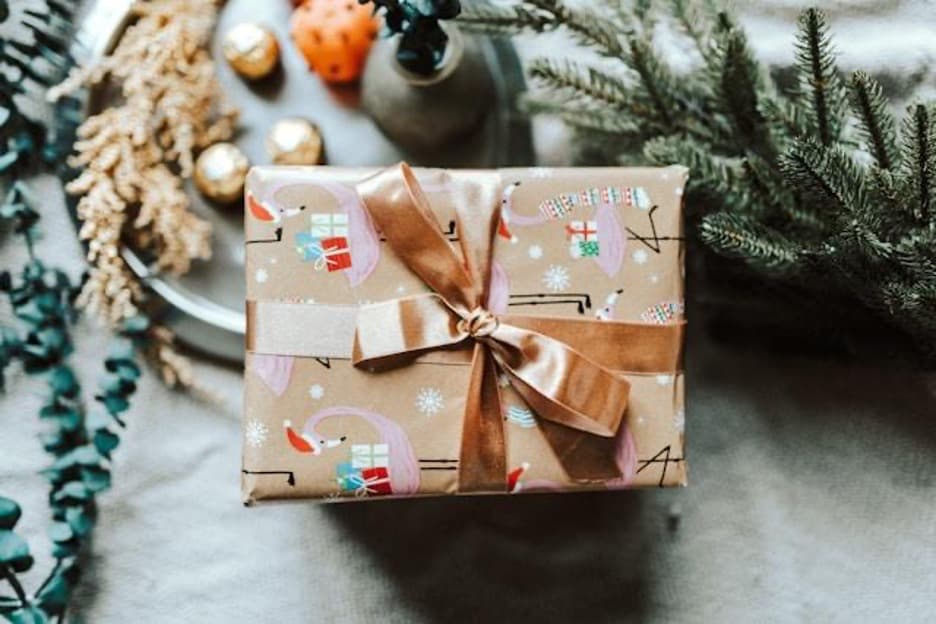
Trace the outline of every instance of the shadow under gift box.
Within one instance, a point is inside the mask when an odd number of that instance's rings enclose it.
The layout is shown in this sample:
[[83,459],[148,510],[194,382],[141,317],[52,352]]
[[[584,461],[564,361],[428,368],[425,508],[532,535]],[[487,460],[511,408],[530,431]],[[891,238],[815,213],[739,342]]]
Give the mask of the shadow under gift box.
[[[248,176],[245,201],[247,304],[248,317],[242,489],[244,502],[297,498],[343,500],[370,497],[458,494],[465,408],[471,404],[472,340],[460,348],[430,349],[406,364],[374,372],[351,363],[359,307],[432,293],[432,289],[406,265],[377,226],[355,186],[382,170],[323,167],[257,167]],[[519,168],[484,172],[414,169],[413,174],[435,218],[438,234],[462,258],[462,225],[456,222],[456,205],[465,205],[465,180],[482,179],[500,205],[485,306],[493,314],[568,319],[571,339],[577,328],[617,328],[615,343],[594,345],[608,362],[600,362],[631,383],[627,410],[613,440],[613,460],[620,470],[619,478],[583,481],[570,477],[544,435],[542,422],[502,371],[497,376],[503,422],[504,485],[500,492],[566,491],[686,485],[684,442],[684,382],[681,347],[684,293],[682,195],[688,172],[684,167],[659,168]],[[640,332],[646,325],[676,327],[663,355],[648,356],[659,345],[641,343]],[[421,236],[415,224],[393,242],[418,249],[433,236]],[[656,369],[631,363],[648,359],[668,362]]]

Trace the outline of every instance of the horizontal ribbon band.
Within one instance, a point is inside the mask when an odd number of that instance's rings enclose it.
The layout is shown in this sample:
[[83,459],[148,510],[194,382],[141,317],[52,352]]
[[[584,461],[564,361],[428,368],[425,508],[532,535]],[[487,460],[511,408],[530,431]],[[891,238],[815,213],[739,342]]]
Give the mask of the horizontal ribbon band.
[[[682,349],[685,323],[681,322],[660,325],[620,321],[596,321],[589,319],[504,314],[499,317],[506,323],[551,336],[590,356],[600,365],[619,373],[638,375],[645,374],[674,374],[682,371]],[[333,304],[263,301],[248,301],[246,347],[249,352],[307,357],[351,358],[359,307],[355,304]],[[460,349],[450,350],[440,349],[427,352],[419,356],[416,361],[429,364],[472,364],[471,350]],[[602,347],[607,344],[615,345],[611,350]]]

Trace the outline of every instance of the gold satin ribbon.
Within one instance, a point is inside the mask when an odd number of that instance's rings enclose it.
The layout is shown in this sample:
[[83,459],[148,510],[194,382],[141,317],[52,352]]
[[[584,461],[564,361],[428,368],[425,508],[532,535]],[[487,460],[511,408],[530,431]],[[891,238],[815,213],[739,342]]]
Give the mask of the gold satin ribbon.
[[398,257],[435,292],[363,306],[358,311],[352,359],[356,366],[376,371],[386,367],[405,365],[424,352],[473,344],[471,379],[467,396],[460,455],[459,492],[497,492],[506,490],[506,460],[502,410],[496,370],[501,370],[538,417],[539,426],[570,478],[592,482],[621,476],[614,460],[614,440],[628,403],[630,385],[625,378],[597,362],[614,358],[610,351],[624,349],[648,353],[652,363],[667,359],[674,363],[672,338],[648,325],[628,324],[622,333],[631,336],[631,344],[621,344],[622,325],[587,321],[594,360],[558,337],[581,328],[582,320],[511,315],[495,316],[484,308],[490,278],[493,244],[500,218],[499,178],[496,173],[452,172],[455,190],[453,194],[461,255],[443,237],[441,228],[408,164],[402,163],[361,182],[356,188],[370,215]]

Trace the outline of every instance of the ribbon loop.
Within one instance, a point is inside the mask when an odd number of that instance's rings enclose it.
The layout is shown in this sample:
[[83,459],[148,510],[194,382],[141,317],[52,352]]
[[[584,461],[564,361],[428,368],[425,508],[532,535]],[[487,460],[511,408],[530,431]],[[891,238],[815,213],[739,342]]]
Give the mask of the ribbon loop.
[[[487,294],[494,237],[500,220],[497,178],[480,182],[477,176],[464,180],[454,198],[462,258],[458,256],[445,237],[411,169],[404,162],[361,183],[357,189],[369,213],[399,258],[435,292],[361,307],[358,315],[353,354],[354,365],[372,368],[382,363],[400,364],[424,351],[474,342],[471,382],[466,403],[459,476],[459,491],[505,491],[506,467],[502,411],[494,366],[508,375],[514,387],[538,416],[551,425],[543,430],[558,458],[572,478],[597,479],[617,476],[607,443],[587,443],[589,437],[611,438],[617,433],[628,404],[629,382],[553,336],[505,322],[481,306]],[[563,326],[565,319],[553,319],[541,326]],[[563,426],[553,431],[551,423]]]

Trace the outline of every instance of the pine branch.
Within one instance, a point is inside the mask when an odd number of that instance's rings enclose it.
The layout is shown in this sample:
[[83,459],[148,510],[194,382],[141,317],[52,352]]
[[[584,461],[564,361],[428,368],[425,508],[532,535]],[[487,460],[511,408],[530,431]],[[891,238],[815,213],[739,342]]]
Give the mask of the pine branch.
[[618,135],[627,134],[638,134],[642,131],[639,125],[616,111],[603,108],[591,108],[579,101],[559,100],[527,96],[522,98],[520,104],[521,110],[529,114],[544,114],[556,116],[572,127],[580,128]]
[[818,135],[820,144],[830,146],[839,136],[841,128],[841,121],[844,117],[846,96],[835,66],[835,57],[825,16],[820,10],[812,8],[803,12],[798,21],[799,29],[796,39],[796,64],[800,77],[801,91],[799,95],[799,102],[809,114],[812,127]]
[[[738,258],[756,272],[784,283],[791,275],[803,282],[798,296],[826,300],[831,290],[881,314],[929,344],[936,345],[936,121],[936,108],[928,104],[910,107],[897,141],[895,121],[878,83],[858,72],[845,84],[839,76],[825,15],[814,8],[801,13],[796,45],[797,92],[787,97],[751,52],[741,27],[731,15],[713,8],[713,0],[669,0],[669,14],[702,56],[704,70],[676,74],[653,48],[655,18],[645,2],[636,7],[606,0],[581,13],[558,0],[519,0],[489,15],[488,22],[531,31],[557,28],[568,32],[587,51],[611,58],[600,67],[535,59],[530,69],[538,91],[526,100],[527,111],[557,115],[575,130],[574,154],[588,164],[644,162],[689,165],[693,171],[688,189],[690,205],[712,212],[700,221],[700,238],[718,253]],[[863,152],[870,153],[875,164],[864,165]],[[845,133],[854,126],[860,134],[854,138]]]
[[653,108],[654,115],[665,128],[671,131],[675,129],[674,116],[677,107],[673,98],[672,94],[678,91],[676,79],[665,63],[654,51],[650,42],[644,39],[632,38],[629,43],[629,53],[627,59],[628,65],[640,76],[640,84]]
[[900,162],[896,138],[895,123],[879,83],[864,72],[858,71],[853,74],[849,84],[852,97],[852,107],[858,119],[866,142],[879,168],[890,169]]
[[498,35],[515,34],[526,31],[541,33],[555,28],[558,24],[550,15],[521,4],[508,6],[494,5],[486,1],[477,1],[464,4],[462,13],[457,20],[459,24],[469,31]]
[[595,68],[570,61],[556,61],[538,57],[531,62],[528,70],[531,77],[538,81],[545,88],[560,92],[572,98],[579,98],[578,103],[585,106],[624,108],[629,104],[628,88],[623,81]]
[[713,32],[711,22],[712,14],[703,10],[699,2],[692,0],[670,0],[671,11],[679,26],[692,42],[700,56],[706,65],[713,69],[717,62],[717,52],[712,44]]
[[524,3],[549,15],[555,23],[568,29],[580,44],[593,47],[599,54],[613,58],[620,58],[624,52],[618,33],[610,26],[605,18],[591,10],[574,8],[568,6],[560,0],[528,0]]
[[758,65],[747,45],[746,38],[741,30],[732,29],[723,35],[719,41],[717,62],[719,77],[719,98],[726,116],[735,128],[735,134],[743,151],[749,149],[768,158],[772,158],[772,150],[767,137],[767,126],[759,108],[759,93],[763,92],[763,82]]
[[687,166],[692,173],[688,182],[689,191],[700,191],[726,198],[737,194],[742,173],[740,160],[721,157],[711,153],[706,146],[692,140],[677,136],[658,137],[646,142],[643,149],[644,156],[652,163],[665,166],[676,164]]
[[700,227],[700,235],[703,241],[717,251],[729,256],[739,258],[751,266],[780,274],[791,274],[800,270],[806,252],[796,243],[786,238],[777,232],[765,228],[756,218],[724,212],[720,212],[704,217]]
[[936,174],[936,107],[917,104],[910,107],[902,128],[902,142],[903,166],[901,171],[904,186],[908,191],[906,202],[909,212],[913,218],[922,223],[928,223],[930,231],[936,231]]
[[833,214],[837,211],[848,214],[853,214],[867,208],[864,180],[855,163],[839,147],[827,148],[810,138],[796,140],[793,148],[782,156],[780,162],[781,171],[786,179],[788,187],[800,191],[809,203],[828,214]]

